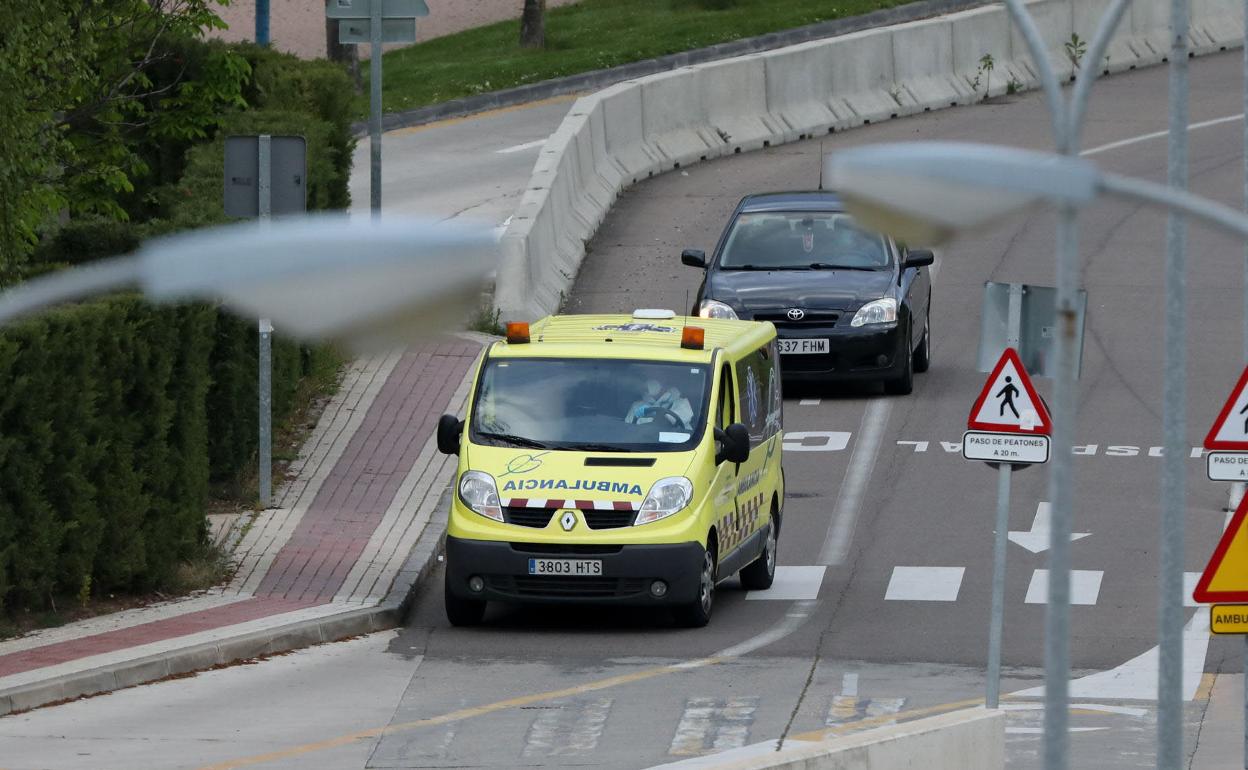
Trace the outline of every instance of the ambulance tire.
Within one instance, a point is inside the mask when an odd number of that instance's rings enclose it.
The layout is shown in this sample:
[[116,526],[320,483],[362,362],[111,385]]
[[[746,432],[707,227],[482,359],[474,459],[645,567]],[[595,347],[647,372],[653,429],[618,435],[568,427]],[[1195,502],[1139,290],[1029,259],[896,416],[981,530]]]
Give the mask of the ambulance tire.
[[682,626],[692,628],[698,628],[706,626],[709,622],[713,606],[716,581],[716,554],[715,543],[712,539],[705,551],[701,568],[701,573],[699,597],[691,603],[674,608],[674,612],[677,622]]
[[486,601],[480,600],[465,599],[456,596],[451,592],[448,581],[444,578],[444,600],[446,616],[452,626],[474,626],[480,624],[483,618],[486,607]]
[[747,590],[765,590],[770,588],[774,580],[777,558],[778,536],[779,527],[774,508],[763,550],[759,557],[741,570],[739,574],[742,586]]

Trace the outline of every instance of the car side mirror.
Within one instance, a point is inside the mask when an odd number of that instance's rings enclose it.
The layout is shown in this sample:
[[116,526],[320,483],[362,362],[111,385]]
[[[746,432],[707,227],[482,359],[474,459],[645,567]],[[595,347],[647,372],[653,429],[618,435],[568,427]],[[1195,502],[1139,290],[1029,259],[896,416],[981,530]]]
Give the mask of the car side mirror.
[[733,423],[723,430],[716,428],[714,432],[715,440],[721,445],[715,457],[717,466],[725,461],[740,464],[748,460],[750,448],[750,440],[748,430],[742,423]]
[[701,250],[687,249],[681,252],[681,260],[683,265],[705,269],[707,265],[705,252]]
[[917,268],[934,264],[935,258],[934,253],[929,250],[910,250],[904,262],[904,268]]
[[445,413],[439,420],[437,427],[437,442],[438,450],[444,454],[457,456],[460,451],[460,444],[463,427],[463,422],[454,415]]

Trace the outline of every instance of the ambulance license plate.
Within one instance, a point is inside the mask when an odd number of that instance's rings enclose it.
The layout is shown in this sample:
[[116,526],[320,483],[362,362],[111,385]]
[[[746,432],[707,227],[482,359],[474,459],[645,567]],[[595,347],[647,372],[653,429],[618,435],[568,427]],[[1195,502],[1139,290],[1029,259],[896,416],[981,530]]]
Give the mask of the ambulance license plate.
[[829,350],[829,338],[794,338],[792,339],[778,339],[780,354],[827,354]]
[[548,559],[530,558],[528,562],[528,575],[592,576],[602,576],[602,564],[601,560]]

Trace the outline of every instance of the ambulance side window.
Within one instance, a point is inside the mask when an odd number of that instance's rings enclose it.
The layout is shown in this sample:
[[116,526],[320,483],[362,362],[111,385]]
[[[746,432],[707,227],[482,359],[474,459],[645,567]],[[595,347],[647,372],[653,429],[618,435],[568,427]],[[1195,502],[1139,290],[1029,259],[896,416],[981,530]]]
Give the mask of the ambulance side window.
[[773,435],[771,414],[775,411],[772,401],[774,397],[774,373],[771,359],[764,355],[765,348],[761,348],[740,359],[736,365],[738,399],[741,406],[742,420],[750,435],[751,449],[758,446]]
[[719,413],[718,426],[721,430],[726,428],[734,422],[735,408],[732,383],[731,370],[727,364],[722,367],[719,394]]

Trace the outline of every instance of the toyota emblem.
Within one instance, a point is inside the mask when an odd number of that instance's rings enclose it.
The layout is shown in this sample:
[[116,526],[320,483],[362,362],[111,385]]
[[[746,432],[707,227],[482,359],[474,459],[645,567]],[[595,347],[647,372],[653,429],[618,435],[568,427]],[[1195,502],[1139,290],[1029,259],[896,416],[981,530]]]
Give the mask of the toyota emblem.
[[787,317],[793,321],[801,321],[805,316],[805,311],[799,308],[792,308],[787,311]]

